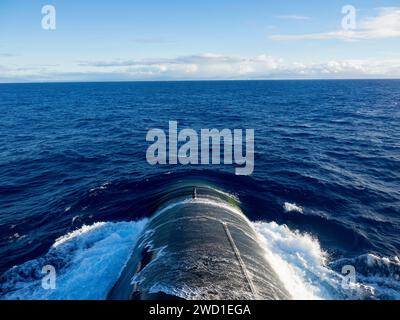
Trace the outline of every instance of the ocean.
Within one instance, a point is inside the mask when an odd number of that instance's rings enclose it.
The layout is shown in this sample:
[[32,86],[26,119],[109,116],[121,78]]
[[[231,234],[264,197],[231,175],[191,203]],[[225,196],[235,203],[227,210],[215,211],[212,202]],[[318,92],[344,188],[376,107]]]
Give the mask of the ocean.
[[[104,299],[128,258],[136,239],[158,202],[174,184],[202,181],[234,196],[258,233],[271,263],[294,299],[400,299],[400,80],[309,80],[305,81],[214,81],[0,84],[0,299]],[[235,175],[235,165],[150,165],[146,160],[148,129],[157,128],[168,130],[168,121],[178,121],[178,129],[190,128],[198,131],[203,128],[254,129],[254,172],[247,176]],[[57,290],[45,290],[41,287],[42,265],[54,265],[57,270]],[[356,279],[349,287],[343,286],[343,266],[354,266]]]

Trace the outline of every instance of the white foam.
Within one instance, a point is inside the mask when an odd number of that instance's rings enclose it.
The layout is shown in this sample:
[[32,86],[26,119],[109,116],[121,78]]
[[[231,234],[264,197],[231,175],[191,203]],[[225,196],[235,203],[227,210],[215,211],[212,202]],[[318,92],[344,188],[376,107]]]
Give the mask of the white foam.
[[283,206],[285,211],[288,212],[296,212],[303,213],[303,208],[294,203],[285,202]]
[[[383,257],[382,258],[371,255],[361,256],[344,261],[341,265],[354,265],[356,272],[356,281],[347,286],[344,286],[346,274],[342,274],[331,269],[328,255],[321,247],[317,239],[308,234],[290,230],[286,225],[279,225],[274,222],[269,223],[257,221],[254,225],[264,249],[267,260],[278,275],[285,287],[294,299],[304,300],[311,299],[400,299],[400,280],[393,272],[389,273],[385,270],[379,271],[375,265],[388,266],[388,261],[392,261],[390,271],[395,267],[395,273],[399,272],[396,258],[391,259]],[[370,266],[371,275],[363,275],[364,268]],[[367,262],[362,265],[359,260]],[[375,273],[382,273],[379,277]]]
[[327,271],[323,267],[326,262],[326,255],[320,246],[317,240],[306,234],[302,235],[292,231],[285,225],[281,226],[273,222],[269,223],[258,222],[254,224],[256,230],[260,236],[260,240],[263,246],[267,260],[278,275],[285,287],[294,299],[320,299],[327,298],[326,293],[320,288],[318,284],[311,281],[311,274],[317,274],[319,276]]
[[[7,292],[0,298],[7,299],[105,299],[129,258],[137,240],[148,220],[144,219],[136,222],[99,222],[89,226],[85,226],[57,239],[47,254],[39,258],[14,267],[5,274],[5,281],[0,286],[1,292]],[[311,235],[292,230],[286,226],[275,223],[257,222],[252,224],[265,251],[266,258],[280,278],[293,299],[400,299],[400,261],[398,257],[391,258],[367,255],[331,262],[327,254],[321,247],[318,240]],[[41,285],[44,274],[41,274],[42,267],[49,264],[54,265],[57,271],[56,290],[44,290]],[[355,265],[357,273],[357,281],[348,288],[342,288],[343,275],[333,270],[341,270],[341,265]],[[193,295],[198,288],[186,288]],[[186,292],[174,293],[178,296],[185,296]]]
[[[9,271],[7,276],[8,282],[1,285],[2,291],[8,292],[1,298],[9,299],[104,299],[118,278],[128,258],[129,258],[138,236],[147,221],[143,220],[136,222],[100,222],[89,226],[85,226],[56,240],[54,244],[46,255],[13,268]],[[56,289],[46,290],[41,287],[42,279],[45,275],[41,273],[42,267],[48,264],[53,265],[56,269]]]
[[106,183],[102,183],[99,187],[92,188],[88,191],[92,192],[100,190],[106,190],[111,183],[109,182],[104,182]]
[[244,214],[240,209],[240,208],[227,203],[224,201],[209,197],[211,198],[188,198],[180,199],[180,200],[168,203],[162,207],[157,210],[157,211],[152,218],[153,219],[159,216],[166,211],[180,205],[191,203],[210,205],[224,209],[237,214],[247,219]]
[[97,222],[92,225],[88,226],[87,225],[83,225],[80,229],[75,230],[67,234],[56,239],[54,245],[53,243],[52,247],[56,247],[64,243],[73,239],[81,236],[86,233],[88,233],[99,228],[100,228],[104,227],[106,223],[104,222]]

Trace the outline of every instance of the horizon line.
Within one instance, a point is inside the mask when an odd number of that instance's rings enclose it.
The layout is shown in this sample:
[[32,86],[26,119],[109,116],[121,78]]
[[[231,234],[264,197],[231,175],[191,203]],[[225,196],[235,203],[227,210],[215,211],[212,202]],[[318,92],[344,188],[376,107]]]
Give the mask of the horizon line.
[[400,78],[285,78],[281,79],[277,78],[278,79],[192,79],[158,80],[151,79],[147,80],[81,80],[65,80],[43,81],[32,81],[10,82],[0,82],[0,85],[21,84],[44,84],[81,83],[131,83],[172,82],[236,82],[244,82],[267,81],[373,81],[371,80],[379,81],[386,80],[390,81],[394,80],[396,81],[400,80]]

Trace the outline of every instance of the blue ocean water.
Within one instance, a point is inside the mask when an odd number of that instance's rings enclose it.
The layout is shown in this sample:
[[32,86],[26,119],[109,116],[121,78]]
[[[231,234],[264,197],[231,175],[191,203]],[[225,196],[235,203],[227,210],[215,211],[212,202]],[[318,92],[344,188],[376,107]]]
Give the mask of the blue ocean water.
[[[265,241],[266,250],[275,258],[288,284],[302,282],[300,286],[290,288],[296,298],[361,298],[400,299],[400,80],[334,80],[328,81],[239,81],[4,84],[0,85],[0,275],[0,297],[11,298],[100,298],[110,285],[112,276],[95,278],[99,290],[91,295],[59,295],[49,296],[41,295],[32,288],[39,279],[41,264],[50,261],[73,274],[79,266],[92,266],[100,255],[107,257],[96,270],[118,270],[123,264],[132,240],[128,234],[136,232],[171,184],[195,180],[205,181],[235,196]],[[236,176],[232,165],[189,166],[175,165],[150,166],[146,160],[146,132],[152,128],[167,129],[170,120],[178,120],[178,129],[225,128],[253,128],[255,132],[255,167],[252,176]],[[359,286],[349,294],[344,292],[337,283],[344,264],[355,265]],[[65,291],[81,285],[68,278]],[[76,239],[61,250],[58,243]],[[120,255],[113,260],[110,254],[114,249]],[[101,280],[109,282],[102,287]]]

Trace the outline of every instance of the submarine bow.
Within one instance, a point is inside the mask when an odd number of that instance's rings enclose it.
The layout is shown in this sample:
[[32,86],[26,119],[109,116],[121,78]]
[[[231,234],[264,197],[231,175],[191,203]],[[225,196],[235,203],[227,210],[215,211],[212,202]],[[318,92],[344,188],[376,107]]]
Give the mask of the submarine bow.
[[256,232],[233,198],[217,190],[197,187],[183,196],[181,191],[177,198],[168,200],[157,209],[139,238],[132,254],[118,280],[108,295],[108,299],[117,300],[135,299],[139,300],[168,299],[223,299],[227,300],[248,299],[264,299],[269,300],[290,299],[290,296],[266,259]]

